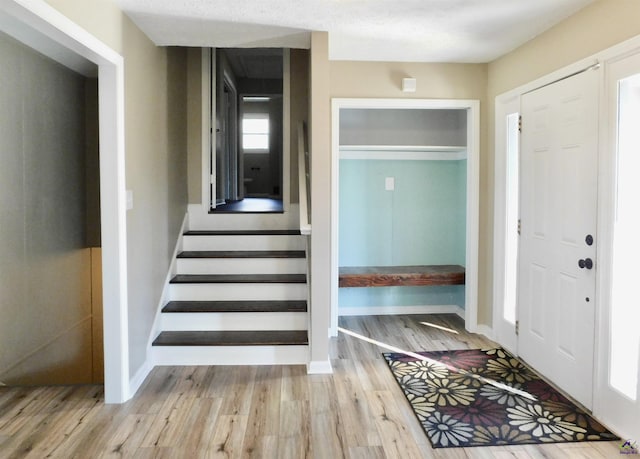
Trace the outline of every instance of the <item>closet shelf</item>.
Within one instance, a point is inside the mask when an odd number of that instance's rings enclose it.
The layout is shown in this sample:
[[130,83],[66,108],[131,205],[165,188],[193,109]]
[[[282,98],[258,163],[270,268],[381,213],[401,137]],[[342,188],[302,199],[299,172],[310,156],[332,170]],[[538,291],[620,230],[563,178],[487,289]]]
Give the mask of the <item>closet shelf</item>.
[[364,160],[368,159],[391,160],[461,160],[466,159],[467,150],[466,146],[421,146],[399,145],[339,145],[340,159],[359,159]]
[[339,287],[375,287],[398,286],[428,286],[451,285],[465,285],[465,267],[458,265],[419,265],[417,266],[381,266],[339,267]]

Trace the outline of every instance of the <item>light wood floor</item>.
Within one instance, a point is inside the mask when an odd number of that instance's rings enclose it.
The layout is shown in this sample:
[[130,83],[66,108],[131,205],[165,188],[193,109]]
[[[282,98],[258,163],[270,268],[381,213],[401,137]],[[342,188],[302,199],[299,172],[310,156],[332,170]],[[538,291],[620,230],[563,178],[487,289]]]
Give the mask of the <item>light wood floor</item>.
[[[103,457],[154,458],[243,457],[271,458],[620,458],[617,442],[574,443],[537,446],[460,448],[433,450],[380,354],[382,348],[342,334],[332,342],[333,375],[307,375],[303,366],[241,367],[161,367],[155,368],[135,398],[123,405],[104,405],[102,386],[0,388],[0,458],[94,458]],[[461,319],[451,315],[341,318],[341,326],[386,343],[413,351],[488,347],[494,344],[479,336],[465,333]],[[455,330],[458,334],[424,325],[419,322],[427,322]]]

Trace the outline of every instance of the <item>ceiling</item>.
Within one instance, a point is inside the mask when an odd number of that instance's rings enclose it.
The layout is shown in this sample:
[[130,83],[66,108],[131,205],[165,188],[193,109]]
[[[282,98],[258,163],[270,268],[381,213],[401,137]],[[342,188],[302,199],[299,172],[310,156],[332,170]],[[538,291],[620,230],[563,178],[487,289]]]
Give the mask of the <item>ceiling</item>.
[[329,58],[335,60],[356,60],[434,62],[489,62],[521,45],[595,0],[273,0],[116,0],[131,19],[158,45],[230,47],[278,47],[309,48],[311,31],[329,31]]
[[231,48],[225,50],[225,54],[232,68],[234,74],[236,78],[265,79],[283,79],[283,53],[281,48]]

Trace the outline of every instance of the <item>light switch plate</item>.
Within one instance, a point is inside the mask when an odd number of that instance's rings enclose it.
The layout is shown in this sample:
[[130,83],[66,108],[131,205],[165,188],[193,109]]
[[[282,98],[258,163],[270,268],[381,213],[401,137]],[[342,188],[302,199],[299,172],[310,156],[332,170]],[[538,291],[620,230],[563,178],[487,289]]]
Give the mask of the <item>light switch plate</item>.
[[393,191],[395,188],[395,181],[394,177],[386,177],[385,180],[385,190],[388,191]]

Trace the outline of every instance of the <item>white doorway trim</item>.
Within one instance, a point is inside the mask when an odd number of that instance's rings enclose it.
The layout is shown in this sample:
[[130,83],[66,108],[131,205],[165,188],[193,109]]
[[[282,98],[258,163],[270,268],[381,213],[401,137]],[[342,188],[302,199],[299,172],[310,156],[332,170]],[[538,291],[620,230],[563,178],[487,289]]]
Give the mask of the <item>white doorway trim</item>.
[[[508,285],[508,276],[506,271],[507,255],[507,234],[515,229],[508,229],[508,214],[507,210],[513,199],[520,200],[517,192],[515,197],[509,188],[509,161],[507,115],[520,112],[520,96],[512,94],[504,97],[500,96],[495,100],[495,152],[496,150],[494,193],[494,258],[493,293],[494,305],[492,329],[494,338],[510,351],[517,353],[515,326],[504,320],[504,310],[506,306],[507,294],[507,289],[515,287]],[[500,158],[496,157],[500,154]]]
[[467,109],[467,179],[466,202],[466,239],[465,328],[471,332],[476,332],[478,328],[477,310],[478,282],[479,201],[479,183],[480,105],[478,100],[418,99],[369,99],[333,98],[332,103],[331,217],[331,310],[330,336],[337,336],[338,318],[338,269],[339,199],[339,147],[340,109],[368,108],[373,109]]
[[122,403],[131,397],[134,391],[129,379],[128,341],[126,222],[124,128],[124,58],[56,10],[41,0],[0,0],[0,29],[18,40],[74,70],[86,74],[97,66],[99,81],[100,163],[102,260],[103,276],[105,403]]
[[[210,220],[209,215],[212,194],[211,187],[215,190],[216,162],[212,160],[212,150],[216,143],[215,117],[216,113],[216,91],[212,91],[212,87],[216,87],[216,48],[201,48],[201,73],[200,77],[201,99],[201,205],[190,204],[189,214],[197,213],[199,222]],[[291,90],[290,49],[283,48],[283,91],[282,95],[283,111],[282,135],[283,135],[281,168],[283,209],[285,213],[289,212],[291,207],[290,199],[291,191],[291,173],[290,169],[291,159],[291,144],[290,140],[291,124]],[[274,220],[273,216],[267,218],[264,220]],[[259,220],[254,214],[254,220]]]

